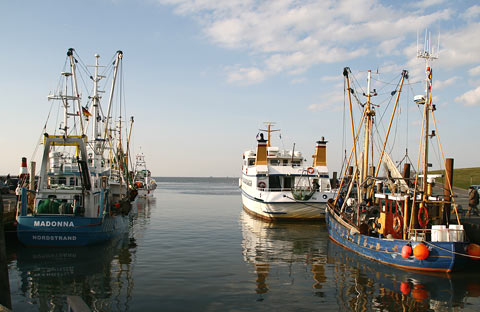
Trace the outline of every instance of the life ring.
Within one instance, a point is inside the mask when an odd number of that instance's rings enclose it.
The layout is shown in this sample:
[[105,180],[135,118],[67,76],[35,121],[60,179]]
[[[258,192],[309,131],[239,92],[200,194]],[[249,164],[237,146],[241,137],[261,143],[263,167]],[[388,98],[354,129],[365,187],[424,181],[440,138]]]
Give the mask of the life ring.
[[314,169],[313,167],[308,167],[307,170],[308,175],[309,174],[313,174],[315,170]]
[[423,228],[425,228],[429,221],[428,211],[427,210],[425,206],[421,206],[418,213],[418,219],[419,225]]
[[258,183],[258,187],[261,188],[266,188],[266,183],[262,181],[261,181],[259,182]]
[[399,215],[395,215],[393,219],[393,229],[394,231],[397,235],[401,234],[401,233],[402,228],[401,219]]

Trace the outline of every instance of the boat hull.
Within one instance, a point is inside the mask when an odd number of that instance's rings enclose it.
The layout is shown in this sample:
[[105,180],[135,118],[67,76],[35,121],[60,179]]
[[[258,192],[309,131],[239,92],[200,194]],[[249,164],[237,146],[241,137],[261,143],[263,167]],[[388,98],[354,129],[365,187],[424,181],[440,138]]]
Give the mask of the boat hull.
[[325,204],[320,202],[302,202],[298,201],[268,202],[255,198],[249,195],[244,191],[242,191],[242,202],[244,210],[248,213],[262,219],[269,220],[321,220],[325,219]]
[[326,220],[329,236],[332,241],[369,259],[404,269],[437,272],[449,272],[461,270],[467,266],[470,260],[466,250],[469,243],[463,242],[424,242],[427,246],[429,250],[429,256],[424,260],[419,260],[412,255],[406,259],[401,256],[401,249],[410,242],[413,247],[423,242],[419,242],[399,239],[390,239],[374,237],[351,232],[348,227],[344,225],[339,216],[331,212],[330,208],[327,208],[326,215]]
[[39,247],[73,247],[99,244],[109,240],[121,233],[128,231],[128,216],[111,216],[107,215],[102,218],[95,218],[68,216],[18,216],[17,235],[19,240],[23,245]]

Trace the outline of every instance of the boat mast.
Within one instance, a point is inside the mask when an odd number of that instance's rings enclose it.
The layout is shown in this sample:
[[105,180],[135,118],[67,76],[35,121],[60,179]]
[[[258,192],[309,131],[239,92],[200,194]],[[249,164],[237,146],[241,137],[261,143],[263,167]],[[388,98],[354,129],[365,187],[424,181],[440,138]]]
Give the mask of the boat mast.
[[[93,128],[94,148],[94,152],[96,156],[102,155],[102,139],[100,123],[101,119],[100,114],[100,100],[101,96],[98,94],[102,92],[98,90],[98,82],[106,76],[99,75],[98,70],[100,66],[99,63],[100,54],[95,54],[96,61],[95,64],[95,75],[93,78],[94,85],[93,104],[93,113],[94,119]],[[96,163],[94,165],[96,168],[99,163],[100,159],[97,157],[94,158]]]
[[267,132],[267,147],[271,147],[271,132],[276,132],[281,130],[279,129],[273,129],[270,127],[275,125],[275,123],[273,122],[265,122],[266,126],[267,124],[267,129],[258,129],[261,131]]
[[134,117],[132,115],[130,118],[130,123],[129,132],[127,140],[127,144],[125,157],[126,161],[126,167],[128,170],[128,166],[129,162],[128,160],[130,155],[130,143],[132,130],[134,121]]
[[[123,57],[123,52],[119,50],[119,51],[115,52],[117,53],[116,58],[114,64],[114,70],[113,75],[112,84],[109,97],[108,106],[105,123],[105,129],[108,129],[108,127],[110,120],[110,114],[113,101],[114,90],[115,90],[117,76],[119,64],[121,61]],[[109,131],[105,131],[104,138],[105,141],[107,138],[107,132]],[[102,149],[102,152],[105,147],[105,144]],[[121,137],[120,135],[120,141],[118,142],[121,142]]]
[[77,62],[73,55],[74,50],[75,49],[71,48],[67,50],[67,56],[69,57],[71,70],[73,84],[74,92],[73,99],[78,101],[77,102],[77,107],[79,115],[80,124],[81,130],[81,135],[84,135],[85,133],[82,114],[82,107],[80,101],[80,96],[78,92],[78,89],[76,75],[76,67],[75,63]]
[[[372,130],[373,116],[375,116],[375,112],[371,106],[371,97],[376,95],[375,90],[373,94],[371,92],[371,70],[368,70],[368,75],[367,94],[363,94],[367,97],[367,101],[365,105],[365,114],[366,118],[365,123],[364,149],[364,153],[362,173],[360,181],[362,185],[366,180],[368,175],[369,169],[369,158],[374,156],[369,154],[370,148],[371,143],[373,149],[373,145],[370,141],[372,134]],[[360,189],[361,192],[366,191],[366,186]]]
[[428,185],[427,181],[428,173],[428,158],[429,120],[431,107],[432,97],[431,93],[432,81],[432,70],[430,66],[431,61],[438,58],[438,57],[434,55],[430,45],[430,38],[427,39],[427,33],[426,33],[424,46],[424,50],[422,52],[418,51],[417,57],[425,59],[425,65],[426,69],[425,72],[426,76],[425,81],[425,93],[426,95],[424,107],[425,124],[424,139],[424,176],[422,182],[423,195],[422,199],[422,203],[425,203],[428,199]]

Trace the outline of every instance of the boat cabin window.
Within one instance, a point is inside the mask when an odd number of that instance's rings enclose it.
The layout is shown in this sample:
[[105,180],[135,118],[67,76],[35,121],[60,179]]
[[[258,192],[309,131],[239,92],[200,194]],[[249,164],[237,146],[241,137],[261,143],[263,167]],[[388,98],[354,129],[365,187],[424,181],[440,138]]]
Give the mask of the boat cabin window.
[[292,162],[292,166],[296,167],[294,166],[300,166],[300,161],[298,160],[293,160]]
[[288,165],[288,161],[289,160],[285,159],[283,161],[283,166],[287,166]]
[[272,165],[276,166],[280,165],[280,160],[276,159],[271,159],[270,161],[270,165]]
[[269,189],[275,191],[280,191],[281,189],[280,177],[278,176],[269,176]]
[[286,189],[291,189],[294,184],[294,177],[284,177],[284,183],[283,187]]
[[36,211],[37,214],[52,214],[59,215],[66,214],[74,214],[75,208],[80,203],[74,200],[57,199],[55,195],[49,195],[47,199],[39,200]]
[[252,166],[255,165],[255,159],[248,159],[248,166]]

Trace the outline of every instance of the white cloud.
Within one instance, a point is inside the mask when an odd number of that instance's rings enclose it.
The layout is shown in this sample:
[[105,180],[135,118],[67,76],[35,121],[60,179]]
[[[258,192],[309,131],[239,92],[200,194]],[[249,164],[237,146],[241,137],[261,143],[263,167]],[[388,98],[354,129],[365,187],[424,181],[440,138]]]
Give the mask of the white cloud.
[[439,80],[434,81],[433,84],[433,88],[437,89],[441,89],[443,88],[451,85],[460,79],[457,75],[446,80],[441,81]]
[[315,103],[308,106],[307,109],[313,112],[324,111],[335,111],[339,110],[343,108],[343,100],[344,102],[343,92],[339,89],[338,92],[331,92],[324,97],[323,96],[324,100],[322,103]]
[[[407,34],[412,34],[437,22],[450,19],[453,10],[448,9],[430,10],[428,14],[417,13],[409,7],[407,10],[384,4],[378,0],[345,0],[341,1],[329,0],[320,1],[314,0],[231,0],[227,1],[209,0],[156,0],[160,3],[173,6],[177,14],[192,16],[198,20],[206,37],[215,44],[230,49],[241,49],[256,57],[258,62],[263,62],[255,71],[246,70],[252,66],[244,65],[242,71],[229,74],[228,82],[242,83],[242,77],[251,82],[261,82],[269,75],[285,72],[292,74],[299,74],[318,64],[327,63],[342,62],[366,56],[376,48],[380,55],[391,55],[402,42]],[[421,1],[421,7],[429,7],[441,1]],[[247,72],[255,77],[250,77]]]
[[468,71],[471,76],[475,76],[480,75],[480,65],[478,66],[477,66],[473,68],[472,68]]
[[456,98],[455,99],[456,102],[462,103],[466,106],[480,106],[480,86],[475,89],[471,90]]
[[474,19],[475,18],[479,16],[480,16],[480,5],[475,5],[469,8],[464,12],[463,17],[468,20]]
[[405,39],[403,37],[399,37],[393,39],[387,40],[382,41],[378,47],[378,55],[382,56],[385,55],[394,54],[398,54],[401,52],[397,50],[396,50],[398,45]]
[[291,83],[294,84],[300,84],[306,82],[307,80],[307,79],[303,77],[301,78],[296,78],[291,80]]
[[256,83],[263,81],[266,77],[266,73],[259,69],[255,67],[251,67],[247,68],[243,68],[231,69],[228,74],[227,81],[230,83],[238,83],[246,85]]
[[419,1],[412,5],[415,7],[424,9],[432,6],[441,4],[445,2],[445,0],[421,0],[423,1]]
[[331,76],[325,76],[320,79],[323,81],[336,81],[343,80],[343,76],[341,75],[335,75]]
[[478,40],[478,35],[480,32],[480,23],[473,23],[463,28],[459,28],[441,35],[441,48],[439,62],[442,66],[444,66],[452,68],[460,65],[475,64],[480,63],[480,40]]

